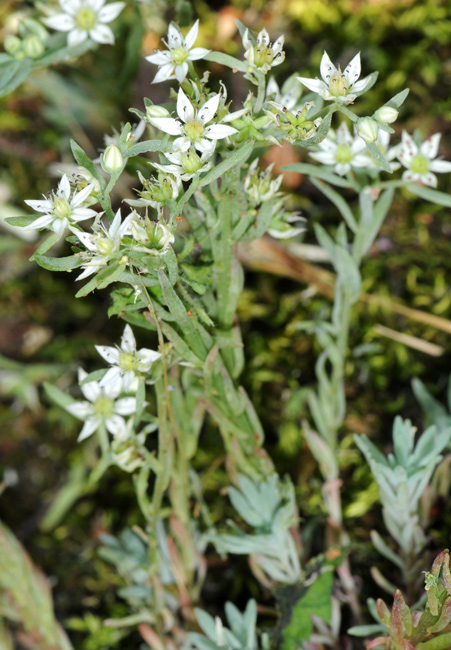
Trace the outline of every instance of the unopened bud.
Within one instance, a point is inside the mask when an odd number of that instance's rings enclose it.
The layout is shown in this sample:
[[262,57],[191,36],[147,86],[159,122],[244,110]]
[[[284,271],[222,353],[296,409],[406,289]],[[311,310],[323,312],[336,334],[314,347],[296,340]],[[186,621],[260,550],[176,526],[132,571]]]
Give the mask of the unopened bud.
[[388,106],[383,106],[376,111],[374,115],[375,118],[386,124],[390,124],[396,121],[397,117],[398,117],[399,113],[395,108]]
[[124,160],[122,154],[119,149],[115,144],[110,144],[105,150],[103,155],[102,162],[102,167],[106,173],[111,175],[119,173],[123,169],[124,165]]
[[22,42],[20,38],[14,35],[7,35],[4,40],[4,48],[9,55],[15,55],[22,50]]
[[378,125],[372,118],[366,117],[358,121],[357,128],[357,132],[360,137],[367,143],[372,143],[376,141],[378,136]]
[[163,107],[155,105],[151,105],[146,107],[146,114],[149,121],[151,124],[153,118],[171,117],[169,111]]
[[40,38],[36,35],[30,34],[24,38],[23,43],[23,49],[25,56],[31,58],[35,59],[40,57],[43,53],[45,49],[44,45]]
[[194,174],[202,167],[202,163],[200,158],[195,151],[192,150],[182,153],[181,162],[182,166],[185,172],[189,174]]

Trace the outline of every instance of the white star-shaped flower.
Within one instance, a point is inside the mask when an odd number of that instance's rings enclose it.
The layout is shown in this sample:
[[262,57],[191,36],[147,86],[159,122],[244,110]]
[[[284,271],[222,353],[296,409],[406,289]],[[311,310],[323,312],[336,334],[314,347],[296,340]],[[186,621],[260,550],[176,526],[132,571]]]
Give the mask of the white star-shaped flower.
[[340,67],[336,68],[331,61],[327,53],[324,51],[320,66],[321,80],[317,78],[312,79],[301,77],[296,77],[300,82],[310,90],[320,95],[326,100],[334,100],[346,103],[352,103],[355,99],[357,95],[362,93],[370,81],[371,74],[358,82],[361,72],[360,52],[355,56],[342,72]]
[[94,381],[83,384],[81,383],[88,374],[80,367],[78,375],[81,390],[87,401],[75,402],[66,407],[67,411],[85,423],[76,441],[81,441],[89,437],[102,425],[114,436],[125,437],[127,430],[127,426],[123,416],[132,415],[136,410],[136,397],[117,398],[122,391],[122,383],[120,379],[111,382],[104,386],[100,386],[99,382]]
[[343,176],[353,168],[371,167],[371,162],[366,153],[361,152],[366,149],[365,142],[358,136],[353,138],[350,133],[346,124],[342,123],[336,133],[331,129],[325,139],[318,144],[320,151],[309,154],[312,158],[325,165],[332,165],[336,174]]
[[164,51],[156,50],[155,54],[146,57],[146,60],[160,67],[152,83],[157,83],[175,78],[181,84],[186,77],[189,68],[188,61],[195,61],[203,58],[211,51],[204,48],[192,48],[197,38],[199,27],[199,21],[198,19],[184,38],[177,26],[170,24],[168,30],[168,40],[166,44],[169,49]]
[[112,259],[119,250],[122,239],[126,233],[133,218],[133,213],[128,216],[122,223],[121,218],[121,210],[119,209],[116,214],[114,219],[108,230],[103,223],[97,224],[93,227],[94,233],[87,233],[74,230],[75,234],[87,250],[82,256],[88,260],[82,264],[83,271],[77,278],[77,280],[85,279],[98,271]]
[[205,102],[200,109],[196,109],[180,87],[178,92],[177,103],[177,113],[180,120],[170,117],[148,117],[149,122],[162,131],[174,136],[179,136],[173,143],[173,149],[185,152],[193,145],[200,152],[212,152],[215,148],[216,140],[223,139],[238,132],[235,128],[219,123],[211,122],[217,112],[221,96],[220,94],[215,95]]
[[407,132],[403,131],[402,136],[402,141],[397,150],[397,157],[407,170],[402,175],[403,180],[410,181],[420,181],[429,186],[433,187],[437,187],[437,178],[433,172],[444,173],[451,172],[451,162],[438,159],[435,159],[437,155],[441,134],[437,133],[429,137],[419,146],[418,146]]
[[180,180],[187,181],[191,179],[198,173],[204,173],[210,170],[212,164],[208,161],[211,157],[214,151],[210,150],[206,151],[199,157],[193,148],[184,152],[178,151],[171,153],[165,153],[165,157],[171,162],[168,164],[150,163],[161,172],[172,174]]
[[99,353],[111,366],[99,383],[99,387],[108,386],[122,380],[125,392],[128,391],[135,377],[136,373],[148,373],[153,363],[162,356],[160,353],[149,349],[143,348],[139,350],[136,349],[136,341],[131,327],[127,324],[121,339],[121,347],[101,346],[95,346]]
[[24,227],[25,230],[44,228],[49,228],[58,234],[61,234],[71,222],[79,222],[97,216],[97,212],[83,205],[89,198],[95,186],[93,183],[88,185],[78,192],[75,191],[71,199],[71,187],[67,175],[64,174],[55,193],[52,193],[47,199],[44,195],[44,200],[27,200],[24,202],[34,210],[44,214],[27,226]]
[[126,2],[114,2],[105,6],[105,0],[58,0],[63,12],[49,17],[41,19],[46,25],[58,31],[68,32],[68,46],[75,46],[89,38],[101,44],[114,44],[114,36],[112,30],[106,24],[114,20],[126,5]]
[[256,43],[254,46],[249,36],[249,31],[247,28],[242,38],[245,51],[245,57],[250,67],[259,70],[265,74],[272,68],[282,63],[285,58],[285,53],[283,50],[284,40],[284,36],[280,36],[274,43],[271,43],[269,35],[266,29],[260,31],[256,39]]

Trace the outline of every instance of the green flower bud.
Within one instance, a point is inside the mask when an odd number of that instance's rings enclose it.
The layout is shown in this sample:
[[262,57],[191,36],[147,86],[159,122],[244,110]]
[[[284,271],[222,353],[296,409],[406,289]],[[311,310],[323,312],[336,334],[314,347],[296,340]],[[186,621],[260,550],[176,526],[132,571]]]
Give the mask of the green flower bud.
[[122,154],[119,149],[115,144],[110,144],[105,150],[102,159],[102,167],[106,173],[112,175],[121,172],[124,166],[124,160]]
[[23,49],[25,56],[31,58],[35,59],[41,57],[45,50],[45,46],[39,37],[35,35],[31,34],[24,38],[23,43]]
[[7,53],[13,56],[22,51],[22,42],[20,38],[14,35],[7,35],[4,40],[4,47]]
[[168,110],[163,107],[155,105],[151,105],[153,106],[147,106],[146,109],[146,115],[150,122],[153,118],[170,117],[170,114]]
[[367,143],[372,143],[376,141],[378,136],[378,125],[372,118],[366,117],[359,120],[357,124],[357,132],[360,137]]
[[399,113],[395,108],[388,106],[383,106],[376,111],[374,115],[375,119],[379,120],[386,124],[390,124],[397,120]]
[[194,150],[190,150],[183,153],[181,159],[181,163],[183,168],[186,173],[191,174],[195,173],[202,167],[202,163],[200,158]]

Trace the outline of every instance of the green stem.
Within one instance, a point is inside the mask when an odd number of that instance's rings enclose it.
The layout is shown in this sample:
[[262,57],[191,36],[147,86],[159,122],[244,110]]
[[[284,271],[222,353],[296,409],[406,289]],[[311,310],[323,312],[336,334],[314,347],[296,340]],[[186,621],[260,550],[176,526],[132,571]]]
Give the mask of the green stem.
[[256,115],[261,111],[265,97],[266,83],[265,75],[261,72],[257,72],[258,86],[258,91],[256,100],[254,104],[253,110]]

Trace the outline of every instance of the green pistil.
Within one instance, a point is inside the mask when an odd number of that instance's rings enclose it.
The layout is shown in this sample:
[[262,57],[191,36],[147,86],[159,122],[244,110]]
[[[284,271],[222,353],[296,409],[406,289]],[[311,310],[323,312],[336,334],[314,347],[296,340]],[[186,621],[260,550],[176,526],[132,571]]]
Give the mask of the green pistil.
[[337,145],[337,148],[335,154],[335,159],[337,163],[347,163],[351,161],[353,156],[351,150],[349,146],[344,144]]
[[100,396],[94,404],[94,409],[96,414],[100,416],[102,419],[106,419],[110,417],[114,414],[113,405],[113,401],[105,396]]
[[410,165],[412,172],[422,175],[427,173],[429,170],[429,162],[427,158],[422,154],[418,153],[413,158]]
[[82,7],[78,12],[75,18],[75,22],[78,28],[84,31],[88,31],[94,28],[97,22],[97,15],[94,10],[90,7]]

